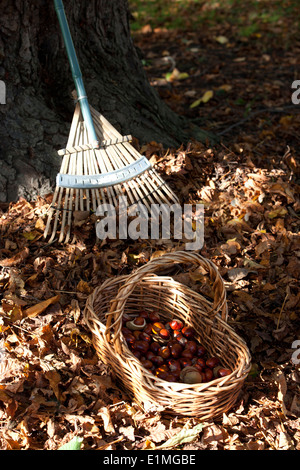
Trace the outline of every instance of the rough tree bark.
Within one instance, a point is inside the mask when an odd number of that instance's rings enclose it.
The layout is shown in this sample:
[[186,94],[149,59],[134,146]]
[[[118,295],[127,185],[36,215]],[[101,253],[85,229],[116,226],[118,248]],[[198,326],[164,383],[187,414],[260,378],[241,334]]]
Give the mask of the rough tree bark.
[[[38,194],[49,192],[55,183],[55,177],[61,165],[56,150],[65,146],[74,108],[71,93],[74,87],[68,62],[52,0],[0,0],[0,80],[5,81],[7,92],[6,105],[0,105],[0,201],[14,201],[20,196],[33,198]],[[183,118],[173,113],[160,99],[157,93],[149,84],[130,34],[128,6],[127,0],[84,0],[80,1],[65,0],[65,8],[87,91],[90,103],[104,115],[121,133],[134,135],[142,142],[155,140],[169,146],[177,145],[195,136],[201,139],[201,131],[191,127]]]

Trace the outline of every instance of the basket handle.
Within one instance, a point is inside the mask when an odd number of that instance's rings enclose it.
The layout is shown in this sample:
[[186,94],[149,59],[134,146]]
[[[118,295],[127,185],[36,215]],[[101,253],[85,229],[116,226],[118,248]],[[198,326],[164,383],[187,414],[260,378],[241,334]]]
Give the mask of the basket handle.
[[110,341],[112,328],[114,328],[114,337],[113,341],[116,348],[117,352],[121,353],[121,345],[119,335],[121,328],[121,320],[122,314],[126,301],[136,286],[146,275],[153,274],[170,267],[175,264],[183,263],[188,264],[192,263],[203,268],[208,272],[213,283],[214,297],[213,307],[211,313],[214,316],[220,313],[222,320],[227,321],[227,311],[226,292],[223,279],[220,275],[216,266],[209,260],[194,252],[177,251],[179,252],[170,253],[163,255],[159,258],[155,258],[146,264],[137,269],[133,274],[129,275],[127,279],[120,288],[116,297],[111,303],[110,309],[107,315],[106,334],[108,341]]

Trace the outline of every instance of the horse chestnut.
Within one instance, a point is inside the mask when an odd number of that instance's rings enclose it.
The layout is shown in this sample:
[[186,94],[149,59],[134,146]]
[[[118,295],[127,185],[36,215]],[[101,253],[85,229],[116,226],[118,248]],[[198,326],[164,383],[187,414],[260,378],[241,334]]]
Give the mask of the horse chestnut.
[[203,369],[197,362],[194,364],[193,365],[198,371],[202,373],[203,371]]
[[159,378],[166,380],[166,378],[169,373],[167,365],[163,364],[162,366],[158,367],[155,371],[155,375]]
[[181,357],[187,359],[192,360],[193,356],[192,352],[188,349],[184,349],[181,354]]
[[196,341],[190,340],[188,340],[185,346],[185,349],[190,351],[193,354],[191,355],[195,355],[197,351],[197,345]]
[[170,372],[174,374],[179,376],[181,371],[181,365],[179,361],[174,359],[171,359],[167,361],[167,362]]
[[182,367],[183,368],[187,367],[188,366],[193,366],[193,364],[191,360],[189,359],[184,358],[180,358],[179,360]]
[[180,379],[185,383],[190,384],[201,383],[203,380],[202,374],[194,367],[193,366],[189,366],[182,369],[182,370],[180,374]]
[[169,370],[167,364],[163,363],[165,364],[163,364],[156,369],[158,370],[168,372]]
[[149,370],[154,368],[154,364],[152,363],[153,362],[147,359],[143,359],[145,360],[141,360],[142,365],[147,369],[149,369]]
[[152,362],[158,367],[162,366],[164,363],[164,359],[160,356],[158,355],[153,357],[151,362]]
[[166,328],[162,328],[161,330],[160,328],[159,334],[161,337],[162,338],[166,340],[170,338],[170,333]]
[[166,380],[168,376],[169,373],[166,371],[162,371],[158,369],[155,372],[156,377],[160,378],[161,379]]
[[224,377],[229,375],[233,372],[229,369],[224,368],[220,368],[218,372],[219,377]]
[[205,368],[202,373],[205,381],[207,382],[212,380],[213,378],[213,373],[212,369],[208,368]]
[[[179,333],[175,336],[176,338],[176,339],[180,345],[185,346],[188,340],[180,333]],[[177,331],[176,329],[175,331]]]
[[129,344],[133,344],[135,341],[136,340],[133,334],[129,332],[130,333],[124,332],[123,333],[124,338],[128,345]]
[[133,351],[133,354],[137,359],[141,360],[142,356],[140,352],[138,351]]
[[200,365],[200,367],[205,368],[206,364],[205,360],[202,358],[197,358],[196,361],[196,365],[197,363],[199,367]]
[[139,313],[139,317],[143,317],[146,321],[147,320],[149,319],[149,315],[148,314],[146,311],[142,311]]
[[156,355],[150,350],[148,350],[146,354],[146,359],[152,361],[155,356],[156,358]]
[[178,378],[178,377],[171,373],[167,373],[165,380],[171,382],[177,382]]
[[195,331],[192,327],[186,326],[188,327],[183,327],[181,331],[182,331],[182,333],[187,339],[191,339],[194,338],[195,332]]
[[176,344],[172,344],[169,346],[171,351],[171,356],[176,359],[179,358],[183,350],[183,347],[178,343],[174,343]]
[[197,352],[197,356],[200,357],[205,355],[206,353],[206,348],[203,347],[205,346],[200,345],[199,347],[198,345]]
[[162,328],[163,330],[164,328],[164,327],[163,323],[159,322],[156,322],[152,324],[152,332],[156,334],[158,334]]
[[171,352],[169,347],[167,346],[162,346],[159,350],[158,354],[164,359],[168,359],[171,355]]
[[136,317],[135,319],[130,321],[126,322],[126,327],[130,330],[142,330],[146,325],[146,321],[144,318],[140,317]]
[[139,339],[144,341],[151,342],[151,335],[148,334],[143,331],[141,331],[139,335]]
[[211,369],[212,369],[218,365],[219,363],[219,359],[216,357],[210,357],[206,362],[206,366],[210,368]]
[[136,340],[134,344],[133,345],[133,349],[142,353],[142,354],[146,354],[149,348],[149,343],[147,341],[139,340],[137,342]]
[[134,330],[136,331],[132,331],[134,332],[132,333],[137,340],[140,339],[141,339],[140,336],[142,332],[139,330]]
[[160,321],[160,317],[157,313],[153,312],[150,312],[148,316],[151,323],[159,322]]
[[174,330],[181,330],[183,328],[183,324],[182,321],[178,320],[171,320],[169,324],[171,329]]
[[152,324],[148,323],[143,330],[144,333],[151,335],[152,333]]
[[142,309],[134,319],[131,315],[124,314],[122,318],[122,333],[124,338],[133,354],[141,363],[146,369],[152,371],[155,376],[161,379],[173,382],[180,381],[191,384],[195,383],[208,382],[216,378],[224,377],[231,374],[232,370],[221,366],[218,358],[213,356],[208,358],[206,348],[195,340],[195,330],[193,327],[184,325],[183,321],[178,319],[174,319],[166,323],[162,322],[158,313],[154,312],[148,313]]
[[152,342],[150,345],[150,349],[154,354],[158,354],[158,352],[160,348],[160,344],[157,342]]
[[177,336],[181,335],[182,337],[182,334],[180,330],[173,330],[173,338],[176,339],[177,339]]

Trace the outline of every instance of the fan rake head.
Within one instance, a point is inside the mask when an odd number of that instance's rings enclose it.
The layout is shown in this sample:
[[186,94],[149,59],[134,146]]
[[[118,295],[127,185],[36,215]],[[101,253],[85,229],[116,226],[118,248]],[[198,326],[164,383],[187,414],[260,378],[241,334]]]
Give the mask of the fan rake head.
[[99,205],[108,204],[118,207],[120,197],[126,197],[128,209],[141,202],[150,212],[151,204],[170,204],[178,203],[178,198],[156,171],[152,167],[148,160],[137,151],[130,143],[131,136],[123,136],[99,113],[91,107],[91,113],[100,148],[94,148],[89,143],[88,133],[81,112],[79,104],[77,104],[75,110],[66,148],[58,152],[63,158],[60,172],[57,176],[56,186],[49,212],[44,235],[51,242],[58,236],[59,243],[67,243],[71,241],[72,226],[74,222],[74,213],[79,211],[95,213]]

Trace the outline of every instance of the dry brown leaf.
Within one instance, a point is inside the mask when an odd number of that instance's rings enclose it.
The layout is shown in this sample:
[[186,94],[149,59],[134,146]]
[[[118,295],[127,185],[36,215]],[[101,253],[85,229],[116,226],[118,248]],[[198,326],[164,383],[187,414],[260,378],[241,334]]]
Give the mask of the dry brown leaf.
[[284,401],[287,391],[287,384],[286,379],[283,373],[280,373],[278,377],[277,378],[278,389],[278,393],[277,397],[281,404],[281,408],[283,413],[286,417],[287,414],[287,411],[286,406]]
[[99,409],[98,413],[101,417],[103,421],[103,423],[104,429],[106,433],[114,433],[115,431],[111,418],[110,412],[107,407],[101,407],[103,408]]
[[216,447],[219,443],[223,443],[227,435],[227,431],[219,426],[214,424],[207,426],[203,429],[203,435],[201,441],[205,444]]
[[29,255],[29,251],[28,247],[25,247],[25,248],[15,255],[13,257],[0,260],[0,266],[5,267],[17,266],[19,264],[25,261],[25,260]]
[[63,401],[63,398],[61,393],[59,389],[59,385],[61,382],[61,377],[59,373],[56,370],[52,369],[45,372],[45,377],[48,379],[50,386],[52,389],[58,401]]
[[39,303],[25,310],[24,315],[27,317],[31,318],[36,316],[43,312],[43,311],[47,309],[47,307],[59,301],[60,297],[60,295],[57,295],[45,301]]
[[76,288],[77,292],[78,292],[89,295],[93,290],[93,288],[88,284],[89,283],[83,280],[80,280]]

